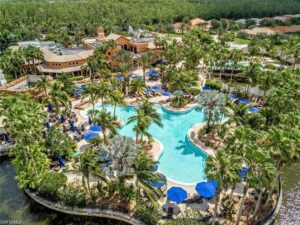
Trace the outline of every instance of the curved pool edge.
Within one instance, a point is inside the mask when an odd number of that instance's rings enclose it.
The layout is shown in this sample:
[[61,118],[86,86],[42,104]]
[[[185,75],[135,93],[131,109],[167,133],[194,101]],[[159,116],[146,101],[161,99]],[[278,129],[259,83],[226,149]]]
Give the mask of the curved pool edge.
[[184,114],[189,112],[193,110],[197,105],[198,104],[193,104],[186,109],[178,108],[180,109],[173,108],[169,108],[164,104],[162,104],[156,103],[161,106],[162,110],[170,112],[176,114]]

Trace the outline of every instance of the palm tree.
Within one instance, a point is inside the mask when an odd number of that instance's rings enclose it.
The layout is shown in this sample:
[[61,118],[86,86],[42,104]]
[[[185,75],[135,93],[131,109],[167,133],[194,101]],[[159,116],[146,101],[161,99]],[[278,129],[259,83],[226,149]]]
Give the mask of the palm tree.
[[144,95],[146,87],[146,84],[143,80],[139,79],[133,79],[130,83],[130,92],[136,94],[140,97]]
[[266,96],[266,92],[271,88],[276,81],[276,73],[270,70],[266,70],[266,71],[261,72],[259,78],[258,76],[259,83],[262,85],[260,85],[264,92],[264,94],[262,95]]
[[61,109],[63,106],[64,110],[69,111],[71,108],[71,102],[68,95],[64,89],[62,84],[60,82],[56,81],[51,86],[50,90],[48,94],[48,97],[44,99],[44,101],[52,104],[56,110],[59,115],[60,113]]
[[37,81],[36,86],[36,88],[39,93],[43,93],[45,97],[48,97],[49,87],[50,89],[50,83],[48,79],[46,79],[48,78],[44,76],[42,77],[41,78],[41,79]]
[[146,69],[150,67],[150,66],[153,61],[153,53],[151,51],[147,51],[147,52],[142,53],[139,58],[139,61],[143,69],[143,78],[145,82],[146,80]]
[[81,95],[81,101],[86,98],[88,98],[88,100],[92,105],[92,107],[91,116],[93,120],[95,117],[95,105],[100,97],[99,98],[99,93],[97,85],[89,84],[88,84],[86,88],[84,90]]
[[235,49],[231,50],[229,54],[229,58],[233,63],[233,64],[231,68],[230,85],[232,82],[233,75],[234,69],[238,68],[237,67],[237,63],[242,60],[243,56],[242,57],[241,51],[237,50],[238,49]]
[[127,63],[122,63],[119,65],[119,69],[124,77],[124,85],[125,95],[128,96],[128,91],[129,81],[130,65]]
[[214,90],[212,91],[205,91],[201,93],[201,94],[197,96],[198,108],[199,111],[203,111],[204,113],[205,119],[207,120],[206,127],[206,133],[210,132],[215,122],[219,121],[223,118],[222,117],[226,103],[226,98],[224,94]]
[[261,73],[260,65],[256,63],[250,62],[249,66],[248,66],[244,69],[243,73],[248,81],[247,90],[246,88],[246,93],[248,93],[250,89],[250,86],[253,86],[257,81],[257,80]]
[[98,94],[99,98],[101,98],[102,109],[103,107],[104,109],[104,100],[108,97],[112,90],[112,87],[111,87],[109,82],[105,81],[100,83],[97,85]]
[[116,119],[110,113],[105,111],[106,110],[103,110],[96,112],[96,115],[94,119],[95,123],[101,125],[102,128],[103,140],[105,144],[108,144],[107,133],[108,131],[111,136],[115,135],[117,132],[118,127],[119,129],[119,125]]
[[113,110],[113,117],[116,117],[116,106],[119,105],[125,105],[126,103],[124,99],[124,94],[118,90],[116,90],[114,91],[109,93],[108,99],[109,97],[109,102],[113,105],[114,109]]

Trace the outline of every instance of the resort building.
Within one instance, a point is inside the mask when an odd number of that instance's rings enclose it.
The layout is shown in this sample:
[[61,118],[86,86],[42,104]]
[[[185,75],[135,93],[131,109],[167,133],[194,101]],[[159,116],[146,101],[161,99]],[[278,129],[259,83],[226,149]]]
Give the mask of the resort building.
[[173,26],[174,31],[177,33],[185,32],[185,31],[193,29],[199,29],[207,31],[212,28],[211,22],[200,18],[195,18],[191,20],[190,20],[188,24],[185,26],[184,27],[184,23],[178,22],[174,23]]
[[269,35],[267,36],[273,35],[277,32],[272,29],[268,27],[256,27],[252,29],[245,29],[241,31],[245,33],[251,38],[259,34],[264,34]]

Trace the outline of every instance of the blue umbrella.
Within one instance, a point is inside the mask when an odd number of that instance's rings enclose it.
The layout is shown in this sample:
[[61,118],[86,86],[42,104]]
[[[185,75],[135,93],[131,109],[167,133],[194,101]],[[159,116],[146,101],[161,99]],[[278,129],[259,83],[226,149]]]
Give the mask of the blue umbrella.
[[151,172],[154,172],[158,170],[158,165],[155,165],[153,169],[152,168]]
[[94,138],[99,137],[99,135],[98,134],[93,132],[88,132],[90,133],[86,133],[83,137],[84,140],[88,141]]
[[242,98],[244,99],[240,99],[237,101],[241,104],[249,104],[250,102],[250,100],[246,98]]
[[213,88],[209,86],[204,86],[203,85],[202,90],[205,91],[213,90]]
[[72,92],[75,94],[79,94],[83,92],[84,90],[81,88],[77,89],[76,89]]
[[202,182],[197,184],[195,189],[201,197],[209,199],[210,198],[214,197],[216,193],[216,189],[213,185],[212,183],[206,182]]
[[182,90],[178,90],[173,92],[174,94],[183,95],[184,93]]
[[88,86],[86,84],[82,84],[81,87],[81,89],[84,89]]
[[122,76],[118,76],[117,79],[118,81],[123,82],[124,81],[124,77]]
[[238,97],[234,94],[230,93],[229,95],[228,93],[228,97],[234,100],[238,99]]
[[145,91],[145,93],[150,93],[154,90],[151,88],[147,88]]
[[248,109],[248,112],[252,113],[256,113],[260,111],[260,109],[256,107],[252,107]]
[[60,119],[61,123],[64,123],[65,122],[65,118],[64,115],[61,115]]
[[218,181],[214,180],[208,180],[207,183],[210,183],[213,187],[217,188],[218,186]]
[[97,154],[99,158],[103,159],[107,159],[109,155],[105,153],[99,153]]
[[154,77],[158,76],[158,72],[156,71],[150,71],[149,70],[148,75]]
[[70,129],[72,132],[76,132],[77,128],[76,130],[76,127],[75,127],[73,122],[71,122],[70,125]]
[[246,178],[247,174],[249,171],[250,170],[246,167],[242,167],[242,169],[239,174],[242,179]]
[[102,127],[98,125],[91,125],[90,127],[90,131],[96,132],[100,132],[102,129]]
[[51,103],[48,103],[48,112],[52,112],[53,111],[53,107]]
[[164,182],[150,180],[149,179],[148,184],[149,184],[154,187],[159,188],[163,187],[165,184]]
[[60,168],[64,167],[64,162],[61,156],[58,156],[58,164]]
[[4,133],[3,136],[5,143],[9,143],[10,141],[9,137],[7,133]]
[[155,85],[151,87],[153,90],[160,90],[161,89],[160,86],[156,85]]
[[92,119],[89,115],[88,120],[89,125],[92,125],[93,121],[92,123]]
[[48,129],[50,129],[50,124],[51,123],[47,122],[43,125]]
[[179,203],[184,201],[187,197],[187,192],[183,189],[180,187],[174,187],[170,188],[167,192],[167,198],[172,201]]
[[169,92],[162,92],[163,97],[164,96],[168,96],[167,97],[171,96],[171,93]]

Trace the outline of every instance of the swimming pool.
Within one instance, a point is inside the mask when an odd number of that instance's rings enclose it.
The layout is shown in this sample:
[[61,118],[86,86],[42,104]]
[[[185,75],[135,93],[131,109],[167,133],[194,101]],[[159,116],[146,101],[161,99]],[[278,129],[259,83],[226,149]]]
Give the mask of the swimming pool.
[[[198,112],[194,109],[184,113],[177,113],[163,109],[160,105],[156,105],[157,112],[161,115],[162,122],[165,127],[161,128],[154,124],[149,129],[149,131],[154,138],[160,141],[163,146],[164,151],[161,154],[158,159],[159,163],[158,170],[166,176],[170,180],[178,183],[187,184],[194,184],[202,181],[206,179],[204,171],[205,163],[207,156],[204,152],[195,147],[187,138],[187,133],[190,127],[198,123],[204,122],[204,118],[203,113]],[[125,122],[130,116],[135,115],[135,107],[131,106],[124,107],[117,107],[115,114]],[[119,132],[122,135],[129,136],[135,138],[135,134],[133,131],[134,124],[130,124],[122,127]],[[108,111],[113,112],[113,107],[109,105],[104,106]],[[89,108],[81,111],[81,115],[86,116]],[[97,109],[101,108],[101,104],[96,104]]]

